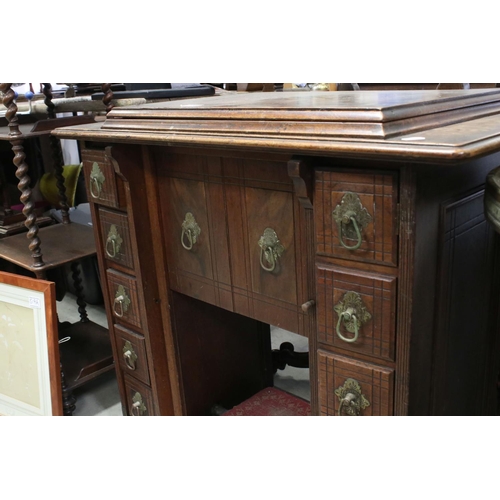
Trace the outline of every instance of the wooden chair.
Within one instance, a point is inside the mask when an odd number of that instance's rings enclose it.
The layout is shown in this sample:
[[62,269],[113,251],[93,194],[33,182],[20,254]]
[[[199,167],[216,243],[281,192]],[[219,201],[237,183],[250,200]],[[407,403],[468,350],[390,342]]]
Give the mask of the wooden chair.
[[[20,191],[27,234],[17,234],[0,240],[0,258],[33,274],[39,279],[47,279],[47,274],[68,264],[71,266],[80,320],[74,323],[59,323],[59,338],[66,340],[60,346],[64,415],[72,415],[75,408],[75,399],[71,391],[114,367],[111,345],[108,330],[90,321],[87,314],[81,283],[79,261],[84,258],[94,256],[96,251],[92,227],[71,223],[63,176],[63,158],[59,139],[50,135],[50,142],[54,163],[54,172],[57,180],[62,216],[62,223],[40,228],[37,223],[24,148],[24,135],[20,129],[14,92],[9,83],[1,83],[0,89],[3,93],[3,103],[7,110],[6,114],[9,130],[9,139],[14,155],[13,163],[17,169],[16,176],[19,180],[18,187]],[[89,115],[73,117],[70,121],[56,118],[54,108],[51,85],[47,83],[42,85],[49,118],[42,124],[48,134],[56,127],[93,120]]]

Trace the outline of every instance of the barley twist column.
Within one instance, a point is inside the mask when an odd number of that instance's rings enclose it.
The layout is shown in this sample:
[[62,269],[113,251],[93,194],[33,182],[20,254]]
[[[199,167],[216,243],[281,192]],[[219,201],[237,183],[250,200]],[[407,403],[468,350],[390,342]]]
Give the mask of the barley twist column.
[[[56,137],[50,134],[50,143],[54,167],[54,172],[59,195],[59,203],[61,208],[62,220],[64,224],[70,224],[68,200],[66,194],[65,182],[63,174],[63,166],[64,162],[60,140]],[[45,96],[44,102],[47,108],[49,119],[52,119],[56,117],[55,106],[52,100],[53,97],[51,83],[43,83],[43,92]]]
[[80,316],[80,322],[84,323],[89,321],[88,316],[86,309],[86,303],[84,299],[84,289],[82,285],[81,273],[80,266],[79,262],[76,261],[71,264],[73,283],[77,299],[78,309]]
[[30,241],[29,246],[33,260],[33,268],[42,267],[44,264],[40,247],[41,243],[38,237],[39,228],[36,222],[36,215],[34,211],[34,204],[32,200],[32,192],[30,188],[30,179],[28,175],[29,168],[25,161],[26,156],[24,150],[23,144],[24,140],[19,128],[17,113],[17,106],[14,101],[15,95],[10,83],[0,83],[0,91],[4,93],[2,101],[7,110],[6,115],[10,131],[9,136],[14,154],[13,162],[17,169],[15,174],[19,181],[18,188],[21,193],[20,199],[24,206],[22,212],[26,218],[25,225],[28,230],[27,237]]

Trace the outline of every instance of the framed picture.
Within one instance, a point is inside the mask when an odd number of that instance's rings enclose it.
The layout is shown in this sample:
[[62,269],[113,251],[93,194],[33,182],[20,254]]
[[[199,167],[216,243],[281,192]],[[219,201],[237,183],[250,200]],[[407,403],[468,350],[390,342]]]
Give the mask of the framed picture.
[[62,415],[62,394],[60,370],[55,290],[55,284],[51,282],[0,272],[0,415],[15,416],[37,416]]

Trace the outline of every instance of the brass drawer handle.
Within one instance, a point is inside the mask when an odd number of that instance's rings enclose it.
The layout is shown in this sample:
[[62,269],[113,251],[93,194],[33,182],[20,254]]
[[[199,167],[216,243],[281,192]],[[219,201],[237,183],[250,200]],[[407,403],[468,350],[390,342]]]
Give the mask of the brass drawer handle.
[[338,387],[335,391],[335,395],[339,398],[338,416],[343,416],[343,409],[348,416],[359,416],[362,410],[363,410],[371,404],[366,397],[362,394],[362,390],[360,384],[355,379],[347,378],[343,386]]
[[[191,213],[187,212],[182,224],[181,243],[184,248],[188,251],[192,249],[198,238],[201,232],[201,230],[194,217]],[[185,241],[187,237],[187,245]]]
[[356,250],[361,246],[362,242],[362,236],[356,221],[356,217],[350,216],[348,220],[350,220],[352,223],[356,234],[357,242],[355,245],[350,246],[346,244],[343,240],[342,233],[342,226],[340,222],[338,222],[339,239],[342,246],[347,249],[350,250]]
[[[272,272],[275,270],[278,259],[281,257],[284,251],[284,247],[280,242],[275,231],[271,228],[266,228],[258,243],[261,249],[260,256],[260,264],[263,269],[268,272]],[[267,262],[268,266],[264,263],[264,257]]]
[[[336,328],[336,332],[339,338],[345,342],[350,343],[355,343],[358,339],[360,327],[371,319],[371,315],[367,310],[360,295],[358,293],[350,291],[352,292],[346,292],[342,300],[334,306],[334,310],[338,315],[339,317]],[[341,332],[340,327],[343,322],[345,329],[351,333],[354,333],[354,337],[350,338],[344,336]]]
[[133,416],[142,416],[146,413],[147,409],[147,408],[143,402],[141,394],[138,392],[136,392],[133,398],[132,411],[133,412],[131,412]]
[[[339,319],[337,323],[336,330],[337,335],[344,341],[350,343],[354,343],[358,338],[359,334],[358,321],[353,309],[349,309],[339,314]],[[344,337],[340,331],[341,322],[344,317],[348,321],[352,321],[354,329],[354,337],[350,338]]]
[[119,285],[116,292],[113,307],[113,311],[116,316],[120,318],[124,316],[124,314],[128,311],[131,301],[127,294],[125,289],[123,285]]
[[105,177],[100,168],[97,162],[94,162],[92,168],[90,176],[90,192],[92,197],[96,199],[100,197],[102,191],[102,187],[105,181]]
[[112,224],[109,231],[107,238],[105,247],[106,255],[111,258],[115,258],[121,247],[123,240],[118,232],[116,225]]
[[130,370],[135,371],[136,369],[136,362],[138,357],[133,348],[132,344],[128,341],[126,341],[123,348],[123,357],[126,365]]
[[[362,239],[361,230],[365,228],[372,220],[371,216],[361,203],[359,196],[353,192],[348,192],[343,197],[341,201],[332,212],[332,216],[337,223],[339,240],[341,245],[345,248],[352,251],[361,247]],[[347,245],[344,241],[344,234],[347,238],[356,240],[356,244],[352,245]]]

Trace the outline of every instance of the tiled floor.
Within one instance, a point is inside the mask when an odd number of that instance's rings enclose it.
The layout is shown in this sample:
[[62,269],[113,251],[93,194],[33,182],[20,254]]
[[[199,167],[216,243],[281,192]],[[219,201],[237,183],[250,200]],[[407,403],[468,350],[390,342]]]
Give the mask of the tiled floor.
[[[116,378],[114,372],[109,372],[97,379],[76,390],[74,394],[77,398],[75,416],[122,416],[122,411]],[[310,400],[309,370],[287,366],[284,370],[279,370],[275,376],[274,386],[307,400]],[[272,349],[278,349],[282,342],[288,341],[293,344],[297,352],[303,352],[308,350],[308,342],[306,338],[291,333],[276,327],[271,327],[271,333]],[[63,301],[57,304],[60,321],[75,321],[78,316],[74,297],[68,294]],[[87,305],[87,311],[90,319],[103,326],[107,326],[106,316],[102,306]]]

